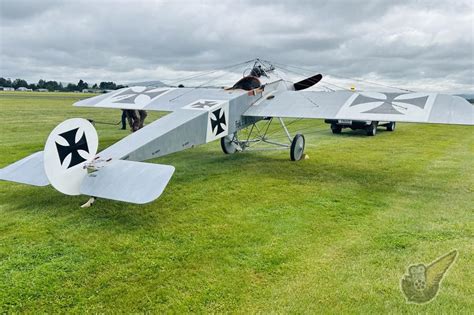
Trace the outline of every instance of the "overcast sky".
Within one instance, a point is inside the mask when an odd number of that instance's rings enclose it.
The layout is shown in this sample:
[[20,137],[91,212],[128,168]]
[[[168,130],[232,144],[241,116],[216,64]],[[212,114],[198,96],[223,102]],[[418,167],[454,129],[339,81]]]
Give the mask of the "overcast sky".
[[369,80],[413,89],[426,90],[474,92],[474,5],[472,0],[386,1],[282,1],[275,0],[230,1],[132,1],[0,0],[0,77],[23,78],[34,83],[40,78],[71,82],[83,79],[90,83],[101,81],[125,82],[172,79],[185,76],[198,71],[206,71],[258,57],[284,64],[313,69],[322,73]]

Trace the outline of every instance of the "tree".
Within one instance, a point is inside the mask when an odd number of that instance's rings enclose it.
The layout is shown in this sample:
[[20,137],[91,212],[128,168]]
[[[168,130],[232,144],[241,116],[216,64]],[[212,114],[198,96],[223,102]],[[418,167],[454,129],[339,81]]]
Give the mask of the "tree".
[[80,79],[77,85],[77,90],[80,91],[81,91],[88,88],[88,84],[81,79],[81,81]]
[[12,84],[12,88],[13,87],[16,89],[20,87],[24,87],[27,88],[28,86],[28,84],[26,80],[20,79],[15,79]]
[[44,83],[44,88],[48,89],[50,91],[62,90],[62,86],[55,81],[48,81]]
[[113,90],[117,88],[116,84],[113,82],[100,82],[99,87],[100,89],[109,90]]
[[46,88],[46,81],[42,79],[40,79],[37,84],[37,86],[39,89],[43,89]]
[[2,77],[0,77],[0,86],[5,87],[12,87],[12,83],[10,79],[6,79]]
[[66,90],[69,91],[73,91],[77,90],[77,85],[76,85],[72,83],[68,83],[67,87],[66,85]]

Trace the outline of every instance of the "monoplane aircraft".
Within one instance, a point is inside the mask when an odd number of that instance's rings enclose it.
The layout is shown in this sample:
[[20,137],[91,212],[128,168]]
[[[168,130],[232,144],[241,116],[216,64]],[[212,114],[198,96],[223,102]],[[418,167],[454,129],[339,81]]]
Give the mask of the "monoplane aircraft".
[[[49,135],[44,149],[0,170],[0,179],[39,186],[51,185],[62,193],[70,195],[83,195],[140,204],[151,202],[160,196],[174,173],[174,166],[142,162],[218,140],[225,154],[232,154],[244,150],[252,143],[257,141],[288,148],[292,162],[304,158],[305,139],[303,134],[290,135],[282,118],[310,118],[343,121],[404,122],[474,125],[473,106],[461,97],[435,93],[407,93],[367,92],[346,90],[334,91],[316,91],[307,89],[322,80],[322,75],[318,74],[295,83],[282,78],[275,67],[257,59],[250,72],[229,88],[128,87],[77,102],[74,106],[171,112],[169,114],[149,124],[98,153],[98,138],[95,128],[88,120],[80,118],[69,119],[58,125]],[[279,122],[288,139],[288,143],[279,143],[269,139],[267,132],[257,126],[258,121],[275,119]],[[258,132],[255,138],[239,139],[239,132],[244,128],[255,128]]]

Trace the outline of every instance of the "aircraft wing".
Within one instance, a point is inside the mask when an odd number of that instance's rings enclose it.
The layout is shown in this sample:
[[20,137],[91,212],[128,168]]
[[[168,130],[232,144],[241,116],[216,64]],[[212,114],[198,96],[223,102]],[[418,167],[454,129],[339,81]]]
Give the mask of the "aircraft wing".
[[337,91],[331,92],[309,91],[285,91],[267,97],[263,100],[254,104],[245,112],[243,116],[266,117],[311,118],[376,121],[394,121],[474,125],[474,106],[461,97],[432,93],[396,93]]
[[178,88],[162,87],[158,88],[152,87],[148,87],[134,86],[117,90],[109,93],[85,99],[75,103],[74,106],[85,107],[111,108],[126,109],[150,110],[163,111],[174,111],[199,100],[217,100],[224,101],[229,100],[246,93],[245,91],[237,90],[228,90],[216,88]]

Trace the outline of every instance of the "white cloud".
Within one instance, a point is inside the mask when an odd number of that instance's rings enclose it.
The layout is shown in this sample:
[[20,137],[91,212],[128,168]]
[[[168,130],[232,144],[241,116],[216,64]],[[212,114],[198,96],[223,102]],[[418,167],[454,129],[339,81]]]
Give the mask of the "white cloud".
[[83,79],[89,82],[111,80],[120,82],[141,81],[174,78],[212,69],[257,57],[349,77],[364,78],[416,89],[428,89],[444,91],[473,91],[474,46],[473,35],[474,6],[471,1],[297,1],[160,1],[47,1],[5,0],[0,2],[0,76],[15,78],[20,77],[33,82],[41,78],[68,81]]

